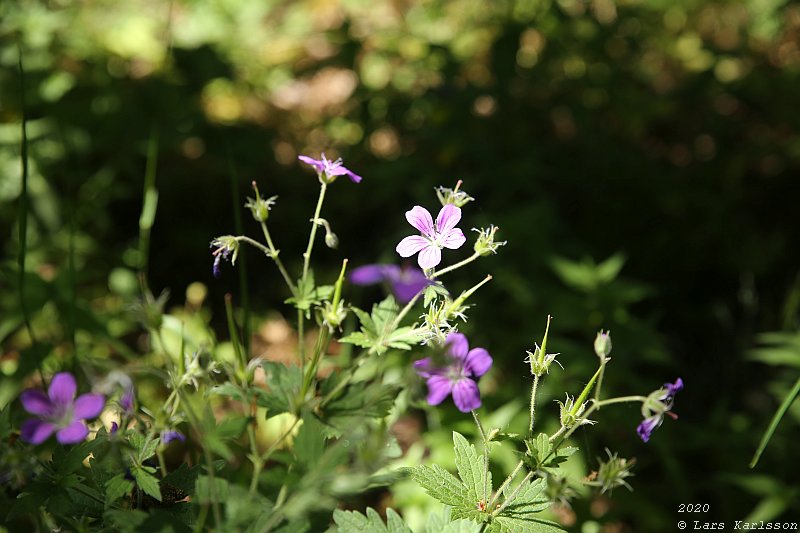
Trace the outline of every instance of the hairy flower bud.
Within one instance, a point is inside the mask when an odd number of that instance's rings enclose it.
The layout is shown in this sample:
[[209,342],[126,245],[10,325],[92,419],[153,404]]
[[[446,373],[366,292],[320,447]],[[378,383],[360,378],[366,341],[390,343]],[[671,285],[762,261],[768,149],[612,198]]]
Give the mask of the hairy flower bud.
[[610,335],[610,331],[603,332],[602,329],[597,335],[594,344],[594,348],[595,352],[600,359],[605,359],[611,352],[612,348],[612,344]]
[[459,190],[459,189],[463,181],[459,180],[456,185],[456,187],[452,189],[440,186],[434,189],[439,200],[443,206],[450,204],[452,204],[459,208],[471,201],[475,199],[465,192]]
[[273,196],[266,199],[261,198],[257,191],[257,195],[255,199],[248,197],[245,207],[249,209],[254,219],[258,222],[264,222],[268,219],[271,208],[276,202],[277,196]]
[[473,230],[479,233],[476,241],[474,247],[476,253],[482,256],[486,256],[496,254],[499,247],[505,245],[508,241],[495,241],[495,234],[499,228],[491,224],[488,228],[480,228],[482,229],[473,228]]
[[596,482],[602,493],[610,491],[619,486],[624,486],[630,490],[633,490],[625,479],[632,476],[631,470],[636,460],[618,457],[617,453],[612,453],[607,448],[608,461],[599,460],[600,465],[597,473]]

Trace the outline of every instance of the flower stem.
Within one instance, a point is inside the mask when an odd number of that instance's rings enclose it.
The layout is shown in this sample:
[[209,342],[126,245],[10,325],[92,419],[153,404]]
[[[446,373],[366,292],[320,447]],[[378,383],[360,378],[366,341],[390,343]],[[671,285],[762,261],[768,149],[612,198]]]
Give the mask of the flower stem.
[[307,248],[305,253],[303,254],[304,262],[302,278],[303,282],[306,280],[309,268],[311,254],[318,225],[317,221],[319,217],[324,199],[327,188],[327,184],[322,180],[321,184],[319,196],[312,221],[312,225]]
[[270,458],[272,454],[277,448],[292,432],[301,419],[295,417],[295,419],[288,429],[284,433],[280,435],[276,441],[272,443],[268,449],[261,455],[261,460],[262,464],[267,462],[266,461]]
[[530,418],[529,433],[532,437],[535,420],[535,405],[538,385],[540,376],[538,374],[534,374],[534,378],[532,388],[530,404]]
[[418,300],[420,295],[424,292],[420,291],[404,306],[395,318],[389,330],[392,331],[397,328],[402,320],[408,313],[414,305]]
[[491,513],[493,517],[500,514],[508,505],[510,505],[517,496],[526,482],[533,476],[533,472],[528,472],[520,483],[503,503],[501,506]]
[[327,328],[323,327],[319,329],[319,334],[312,359],[304,377],[304,379],[300,397],[301,401],[305,401],[305,397],[313,382],[320,362],[322,354],[327,348],[329,337],[329,333]]
[[457,263],[443,269],[432,274],[429,279],[434,279],[446,273],[450,272],[459,268],[475,260],[481,256],[476,252],[471,256]]
[[487,437],[476,411],[472,410],[471,412],[482,439],[484,448],[483,461],[483,476],[482,480],[483,488],[483,501],[485,502],[488,497],[488,490],[487,483],[489,467],[489,445]]
[[277,250],[273,242],[265,221],[261,221],[261,227],[270,252],[268,255],[274,260],[284,280],[293,294],[295,291],[295,287],[283,263],[279,257],[279,250]]
[[498,489],[492,498],[491,502],[488,503],[487,509],[491,509],[496,503],[502,494],[504,490],[513,480],[517,475],[524,465],[524,461],[520,460],[517,464],[512,472],[505,480]]

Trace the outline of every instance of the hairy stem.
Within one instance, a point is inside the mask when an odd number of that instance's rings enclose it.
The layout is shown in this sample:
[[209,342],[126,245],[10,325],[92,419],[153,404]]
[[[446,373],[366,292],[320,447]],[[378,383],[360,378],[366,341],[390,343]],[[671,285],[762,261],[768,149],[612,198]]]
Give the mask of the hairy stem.
[[434,279],[446,273],[450,272],[466,265],[480,257],[480,255],[476,252],[471,256],[457,263],[443,269],[432,274],[429,279]]
[[304,260],[302,280],[305,282],[308,273],[311,255],[317,230],[318,225],[317,221],[319,217],[327,188],[327,184],[323,181],[321,183],[320,192],[312,221],[312,225],[306,252],[303,254]]
[[520,460],[517,464],[514,469],[501,485],[495,493],[491,500],[487,505],[487,509],[494,507],[497,501],[501,496],[506,487],[510,484],[517,475],[524,465],[524,461]]
[[282,261],[279,257],[279,253],[274,244],[265,221],[260,221],[261,227],[268,246],[269,253],[268,254],[275,262],[285,282],[293,294],[295,291],[295,287]]
[[540,377],[538,374],[534,374],[534,378],[532,388],[530,404],[530,415],[529,434],[532,435],[535,422],[535,405],[538,385]]
[[471,413],[473,417],[482,439],[484,448],[483,463],[483,500],[485,503],[488,498],[488,488],[486,482],[488,477],[489,465],[489,443],[485,432],[480,421],[476,411],[472,410]]

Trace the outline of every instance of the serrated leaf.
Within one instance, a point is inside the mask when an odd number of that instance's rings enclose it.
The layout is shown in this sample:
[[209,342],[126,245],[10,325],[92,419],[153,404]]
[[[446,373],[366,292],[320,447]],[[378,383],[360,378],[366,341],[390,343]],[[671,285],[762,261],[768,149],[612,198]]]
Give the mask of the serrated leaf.
[[294,403],[301,387],[302,375],[300,368],[270,361],[262,361],[261,365],[265,372],[265,380],[269,387],[267,391],[257,389],[257,405],[268,408],[267,419],[283,412],[294,412]]
[[134,486],[133,482],[125,478],[124,474],[118,474],[106,482],[105,487],[105,506],[107,508],[117,500],[120,498],[129,494]]
[[153,456],[159,443],[159,439],[156,437],[150,437],[133,431],[128,434],[128,441],[136,451],[136,460],[139,465],[143,464],[148,459]]
[[208,395],[217,395],[231,398],[243,403],[247,403],[247,398],[241,388],[231,383],[224,383],[224,384],[212,387],[208,392]]
[[343,431],[357,422],[359,418],[380,418],[386,416],[390,411],[401,388],[396,385],[383,385],[379,383],[368,384],[364,382],[358,382],[348,386],[341,395],[329,402],[325,407],[320,416],[323,422],[339,431]]
[[531,521],[525,521],[505,516],[497,516],[485,531],[487,533],[564,533],[565,530],[558,524],[554,522],[538,519]]
[[131,473],[135,480],[138,487],[145,493],[159,501],[162,501],[162,496],[157,478],[148,471],[148,467],[133,466],[131,469]]
[[297,281],[296,288],[293,296],[284,301],[285,303],[292,304],[297,308],[305,312],[306,318],[310,318],[310,309],[314,306],[318,306],[330,299],[334,291],[334,287],[330,285],[316,287],[313,270],[309,270],[305,280],[302,278]]
[[335,510],[333,515],[334,521],[338,527],[338,533],[412,533],[411,529],[405,524],[400,516],[393,509],[387,509],[387,523],[385,524],[378,513],[373,508],[366,508],[366,515],[355,511],[349,511]]
[[213,503],[214,501],[223,502],[228,498],[228,491],[229,485],[227,480],[220,478],[215,478],[212,484],[210,476],[199,476],[196,481],[193,501],[200,504],[204,504]]
[[479,501],[491,495],[492,490],[491,475],[490,471],[485,477],[484,473],[483,456],[477,453],[474,446],[470,443],[460,434],[454,431],[453,436],[455,459],[455,463],[460,477],[467,489],[469,497],[474,503],[473,508],[477,505]]
[[476,522],[464,519],[451,520],[451,511],[449,507],[445,506],[441,514],[430,514],[427,520],[425,528],[425,533],[480,533],[482,526]]
[[424,465],[417,466],[410,469],[411,476],[428,494],[442,503],[450,506],[454,508],[466,508],[471,504],[471,500],[467,497],[465,485],[449,472],[440,466],[435,464],[430,466]]
[[360,331],[352,333],[339,340],[341,342],[353,344],[364,348],[368,348],[370,353],[381,355],[391,348],[406,350],[411,349],[411,344],[417,341],[419,337],[411,327],[397,328],[395,321],[399,311],[399,307],[392,296],[388,297],[374,306],[370,315],[360,309],[352,308],[355,313],[359,318],[361,325]]

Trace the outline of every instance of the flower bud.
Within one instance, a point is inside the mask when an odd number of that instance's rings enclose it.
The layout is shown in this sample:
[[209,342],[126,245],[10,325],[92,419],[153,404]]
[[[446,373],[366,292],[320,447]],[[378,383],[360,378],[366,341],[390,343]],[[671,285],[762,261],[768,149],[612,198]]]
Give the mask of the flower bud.
[[334,249],[338,247],[339,242],[338,238],[335,233],[331,231],[327,231],[325,237],[325,244],[330,248]]
[[601,493],[612,490],[617,487],[624,486],[630,490],[633,490],[626,480],[626,478],[632,476],[631,470],[636,460],[618,457],[617,453],[612,453],[607,448],[608,461],[599,460],[599,467],[596,480],[601,489]]
[[594,344],[594,350],[597,355],[601,360],[606,358],[611,352],[612,348],[612,344],[610,336],[610,331],[603,332],[602,329],[597,335]]
[[476,253],[482,256],[486,256],[497,253],[497,249],[501,246],[505,245],[508,241],[497,241],[493,240],[498,229],[495,225],[490,225],[489,228],[480,228],[482,229],[473,228],[473,230],[479,233],[478,237],[475,243],[474,248]]
[[437,197],[442,205],[452,204],[459,208],[471,201],[475,199],[465,192],[459,190],[459,189],[463,181],[459,180],[454,189],[443,187],[436,187],[435,190]]
[[257,190],[257,194],[255,199],[248,197],[245,207],[249,209],[254,219],[258,222],[265,222],[268,218],[271,208],[276,202],[277,196],[273,196],[267,199],[262,199]]

